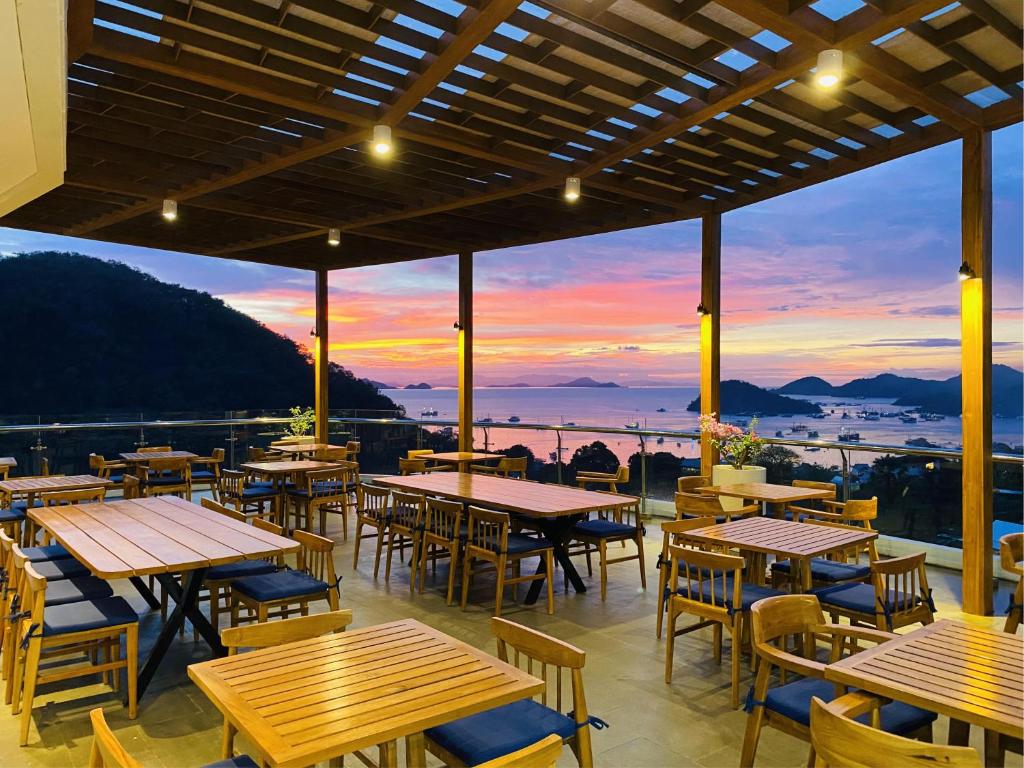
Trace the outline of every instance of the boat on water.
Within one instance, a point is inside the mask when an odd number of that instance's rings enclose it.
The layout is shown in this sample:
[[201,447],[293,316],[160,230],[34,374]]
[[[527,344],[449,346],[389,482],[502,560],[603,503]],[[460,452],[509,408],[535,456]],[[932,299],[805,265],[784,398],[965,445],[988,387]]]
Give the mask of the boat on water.
[[431,407],[429,407],[422,410],[420,414],[421,417],[434,417],[438,416],[438,409]]
[[805,450],[808,452],[818,452],[821,450],[820,448],[815,446],[816,447],[807,447]]
[[661,445],[665,443],[664,437],[658,437],[656,441],[656,444]]
[[841,417],[842,420],[848,420],[852,418],[848,412],[844,411]]
[[837,439],[841,442],[859,442],[861,438],[858,432],[851,431],[847,428],[843,428],[840,432]]
[[493,418],[492,418],[488,416],[482,419],[480,419],[478,423],[483,423],[488,424],[493,423]]
[[817,430],[809,430],[807,434],[807,439],[817,439],[821,436]]
[[790,426],[790,433],[796,433],[803,432],[807,430],[807,425],[797,423]]
[[877,413],[873,412],[865,413],[864,418],[865,421],[880,421],[881,416]]
[[628,423],[623,426],[627,429],[633,429],[635,430],[640,428],[639,421],[633,421]]
[[562,426],[568,426],[573,427],[577,426],[576,422],[570,421],[568,422],[564,422],[563,421]]
[[900,421],[905,424],[914,424],[918,421],[916,417],[908,415],[901,415],[899,418]]
[[826,417],[826,413],[816,413],[810,415],[810,418],[815,419],[822,420]]
[[944,415],[931,413],[920,413],[920,419],[924,421],[931,422],[943,421],[946,417]]
[[775,433],[775,437],[780,438],[784,437],[784,432],[783,434],[782,430],[777,430]]
[[661,413],[666,413],[667,411],[667,409],[663,407],[658,407],[660,408],[656,409],[656,412]]
[[521,420],[519,416],[513,415],[508,418],[508,422],[511,423],[519,423]]

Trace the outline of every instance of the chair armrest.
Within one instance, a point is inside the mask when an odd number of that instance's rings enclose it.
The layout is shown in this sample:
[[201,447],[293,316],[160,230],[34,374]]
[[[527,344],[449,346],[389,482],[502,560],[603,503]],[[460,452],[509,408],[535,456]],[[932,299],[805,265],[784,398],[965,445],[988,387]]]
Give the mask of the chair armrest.
[[814,633],[821,633],[877,643],[883,643],[899,637],[897,634],[866,627],[857,627],[845,625],[827,623],[813,627]]
[[128,462],[112,461],[109,462],[105,462],[103,467],[105,470],[124,469],[128,468]]
[[618,477],[615,474],[598,472],[582,471],[577,471],[576,475],[577,479],[584,478],[591,481],[614,480]]
[[824,506],[839,509],[844,509],[847,503],[834,500],[826,499],[822,499],[821,502]]
[[471,472],[485,474],[496,474],[497,470],[496,466],[477,464],[471,464],[469,468]]
[[826,665],[820,662],[799,657],[768,645],[757,645],[757,654],[762,657],[761,661],[767,661],[789,671],[810,677],[823,679]]
[[747,517],[761,514],[761,504],[749,504],[737,510],[726,510],[726,516],[733,519],[743,517]]
[[807,517],[808,516],[818,520],[824,521],[843,522],[848,520],[843,514],[839,513],[826,512],[814,510],[806,510]]
[[883,700],[872,694],[861,691],[855,691],[840,696],[826,703],[826,707],[834,713],[850,719],[853,719],[881,707]]

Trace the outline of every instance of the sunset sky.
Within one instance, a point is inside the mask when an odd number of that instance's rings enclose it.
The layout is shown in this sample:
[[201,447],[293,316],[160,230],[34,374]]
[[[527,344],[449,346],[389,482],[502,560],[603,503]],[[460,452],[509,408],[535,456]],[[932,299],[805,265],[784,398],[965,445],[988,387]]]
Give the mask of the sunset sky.
[[[959,371],[958,269],[960,262],[960,146],[957,142],[724,215],[723,219],[723,376],[772,386],[803,375],[821,375],[835,382],[890,370],[933,378],[954,375]],[[549,383],[583,375],[635,385],[694,384],[698,379],[699,222],[684,222],[550,244],[483,253],[476,256],[476,372],[478,383]],[[362,376],[397,385],[418,381],[453,385],[455,378],[456,258],[446,258],[336,272],[331,277],[331,358]],[[0,228],[0,254],[49,249],[74,251],[133,264],[163,280],[206,291],[305,344],[313,321],[312,276],[305,272]],[[994,360],[1022,368],[1024,329],[1022,257],[1022,130],[1019,124],[994,135]]]

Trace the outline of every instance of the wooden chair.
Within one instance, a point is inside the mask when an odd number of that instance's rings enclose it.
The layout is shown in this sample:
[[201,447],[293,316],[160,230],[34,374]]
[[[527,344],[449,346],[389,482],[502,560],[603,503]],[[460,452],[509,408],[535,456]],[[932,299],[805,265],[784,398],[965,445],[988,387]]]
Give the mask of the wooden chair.
[[583,471],[576,471],[576,481],[579,488],[584,489],[591,485],[604,485],[607,491],[614,493],[618,493],[618,486],[623,485],[628,485],[630,478],[629,465],[623,465],[618,467],[616,473],[610,473]]
[[[14,670],[12,712],[21,715],[19,743],[23,746],[27,744],[31,720],[31,712],[37,685],[108,672],[115,674],[123,667],[127,676],[127,705],[129,719],[135,719],[137,709],[138,617],[124,598],[114,597],[46,607],[47,580],[36,572],[34,564],[25,563],[24,574],[27,616],[19,621],[16,636],[19,640]],[[51,651],[66,658],[69,650],[76,653],[83,649],[87,651],[94,648],[103,650],[105,661],[72,665],[62,664],[40,670],[40,662],[45,652],[49,658]],[[125,658],[121,659],[120,641],[125,636]]]
[[133,758],[124,748],[109,727],[105,719],[103,708],[94,708],[89,713],[93,734],[88,764],[89,768],[143,768],[142,764]]
[[446,552],[450,558],[450,566],[447,585],[446,604],[451,605],[454,598],[455,576],[457,569],[463,532],[462,527],[463,506],[461,502],[429,498],[425,502],[424,525],[420,547],[420,557],[419,592],[423,592],[426,578],[427,560],[431,559],[436,575],[436,562],[440,551]]
[[515,752],[480,764],[475,768],[556,768],[557,761],[563,751],[563,740],[557,733]]
[[275,487],[268,485],[249,485],[246,473],[239,471],[225,469],[220,472],[220,488],[217,500],[224,504],[231,504],[248,518],[256,517],[261,518],[269,517],[279,521],[282,520],[280,505],[280,495]]
[[877,496],[869,499],[851,499],[845,502],[832,501],[826,500],[822,502],[824,511],[807,510],[807,514],[813,519],[831,521],[860,526],[872,531],[872,521],[877,519],[878,511]]
[[[860,582],[871,583],[871,564],[878,560],[876,541],[872,539],[862,544],[852,546],[823,558],[811,558],[810,563],[812,585],[818,587],[826,587],[849,582]],[[772,586],[779,587],[792,582],[791,564],[789,560],[776,560],[770,567]],[[804,523],[830,527],[859,530],[859,526],[838,523],[810,518],[805,518]],[[862,561],[863,555],[867,555],[867,563]]]
[[677,479],[677,492],[684,493],[698,493],[698,489],[704,487],[712,485],[711,478],[707,476],[697,475],[695,476],[682,476]]
[[1018,582],[1010,599],[1007,611],[1007,617],[1004,627],[1004,632],[1015,633],[1022,620],[1022,611],[1024,611],[1024,533],[1011,533],[1000,537],[1000,563],[1003,570],[1018,575]]
[[668,584],[671,570],[671,555],[670,546],[700,548],[686,542],[681,535],[687,531],[707,526],[713,524],[713,518],[689,518],[679,520],[662,522],[661,526],[663,537],[662,549],[656,566],[659,571],[658,598],[658,607],[656,629],[657,640],[661,638],[664,616],[667,611],[667,600],[670,593]]
[[147,473],[143,478],[143,492],[146,497],[161,495],[175,495],[187,500],[191,500],[191,466],[188,458],[163,458],[152,459],[142,466]]
[[83,503],[98,503],[104,500],[106,491],[105,487],[83,489],[42,493],[39,497],[45,507],[72,505]]
[[487,474],[508,478],[525,479],[528,466],[528,461],[527,457],[502,457],[496,465],[478,464],[474,464],[470,466],[470,471],[474,473]]
[[303,473],[301,486],[288,491],[287,495],[295,515],[295,527],[308,531],[312,530],[313,515],[318,514],[320,535],[327,536],[327,513],[331,512],[339,514],[342,522],[343,540],[347,540],[348,532],[347,512],[353,495],[358,481],[358,465],[354,469],[345,461],[345,465]]
[[141,481],[136,475],[127,474],[123,476],[122,485],[122,490],[123,498],[127,500],[140,498],[142,495]]
[[[810,707],[814,696],[828,702],[837,697],[837,686],[823,678],[826,664],[817,659],[817,641],[822,638],[830,643],[829,664],[839,660],[845,646],[862,642],[881,643],[894,638],[894,634],[870,628],[825,623],[821,607],[815,595],[799,594],[766,598],[754,604],[750,612],[752,642],[758,658],[757,673],[747,701],[748,716],[740,763],[741,768],[753,767],[761,729],[770,726],[803,740],[810,742]],[[902,736],[914,736],[929,741],[936,714],[899,702],[893,702],[881,707],[878,718],[883,730]],[[774,669],[801,677],[770,688]],[[798,640],[793,651],[789,650],[790,637]],[[808,765],[813,764],[813,746]]]
[[[391,516],[390,503],[391,491],[386,488],[360,483],[356,489],[356,522],[353,561],[353,569],[357,568],[361,541],[368,538],[376,539],[374,563],[374,579],[378,577],[383,544]],[[374,533],[363,534],[364,525],[374,528]]]
[[[464,553],[461,608],[466,609],[470,585],[474,575],[473,563],[476,559],[491,563],[496,574],[495,616],[500,616],[505,586],[538,580],[546,580],[547,590],[547,613],[554,614],[553,575],[553,547],[544,540],[510,532],[510,516],[504,512],[492,511],[470,506],[468,510],[468,527]],[[519,574],[521,560],[533,557],[541,557],[545,568],[540,572],[523,576]],[[508,577],[505,571],[512,567],[512,576]]]
[[674,498],[676,510],[676,519],[699,518],[711,518],[713,522],[709,521],[707,525],[724,523],[735,519],[760,515],[761,509],[759,504],[750,504],[735,510],[725,510],[718,496],[706,495],[677,491]]
[[108,461],[101,455],[94,453],[90,453],[88,459],[91,473],[99,477],[110,480],[112,485],[107,487],[117,488],[122,486],[124,477],[128,474],[128,463],[121,461]]
[[[211,455],[196,458],[191,460],[191,478],[193,490],[204,486],[211,491],[215,499],[219,500],[221,467],[226,457],[225,448],[216,448],[211,451]],[[205,469],[197,470],[196,466],[205,467]]]
[[842,696],[828,703],[817,697],[812,698],[810,716],[810,734],[818,768],[937,768],[981,768],[982,762],[976,750],[965,746],[940,746],[891,734],[852,719],[850,714],[864,708],[867,695],[854,693]]
[[401,558],[407,545],[411,546],[410,571],[410,593],[414,592],[419,561],[420,545],[424,521],[426,498],[422,495],[393,491],[391,516],[387,528],[388,541],[385,568],[385,582],[389,581],[394,547],[398,544]]
[[[491,630],[497,640],[498,657],[506,663],[521,664],[534,673],[538,666],[545,685],[539,700],[524,699],[451,722],[425,731],[427,749],[449,766],[490,765],[487,761],[509,756],[540,740],[556,735],[573,750],[580,768],[591,768],[593,764],[590,727],[604,728],[606,723],[588,714],[582,675],[586,660],[585,651],[538,631],[504,619],[491,618]],[[563,714],[563,678],[569,678],[572,708],[568,714]],[[507,765],[542,766],[544,762],[526,762]],[[553,685],[553,698],[547,689]]]
[[[221,631],[221,642],[226,647],[229,656],[237,655],[242,648],[262,649],[345,631],[343,630],[352,623],[353,615],[351,609],[345,609],[247,626],[227,628]],[[234,739],[237,731],[225,717],[223,726],[222,745],[222,760],[231,760],[234,756]]]
[[885,560],[875,560],[871,565],[871,584],[859,583],[846,583],[812,590],[824,610],[829,613],[834,621],[837,616],[847,617],[853,624],[872,626],[879,630],[890,631],[919,622],[925,625],[932,623],[935,609],[927,579],[925,553],[921,552]]
[[443,471],[451,471],[455,469],[455,465],[439,463],[431,460],[431,456],[435,453],[432,449],[412,449],[407,451],[407,460],[420,460],[424,462],[426,472]]
[[345,449],[347,454],[346,459],[350,461],[358,461],[358,456],[361,450],[361,442],[357,440],[350,440],[346,442]]
[[[646,575],[644,555],[644,527],[639,518],[639,502],[631,505],[632,510],[625,510],[621,507],[597,511],[587,518],[575,524],[572,530],[572,540],[583,544],[582,552],[586,557],[589,576],[593,575],[591,553],[598,552],[601,587],[601,599],[605,601],[607,590],[607,565],[636,560],[639,561],[641,587],[646,591]],[[635,554],[609,558],[607,544],[615,542],[633,542],[637,548]],[[623,518],[627,513],[633,516],[635,524],[624,523]]]
[[400,475],[405,476],[413,474],[425,474],[428,470],[426,461],[422,459],[400,458],[398,459]]
[[277,616],[286,617],[295,610],[304,616],[308,614],[309,603],[326,599],[332,611],[338,610],[339,590],[333,559],[334,541],[305,531],[293,531],[292,538],[300,544],[296,569],[279,570],[272,573],[242,577],[233,581],[231,591],[231,627],[239,625],[241,607],[247,608],[251,614],[255,614],[257,622],[262,623],[268,620],[271,610],[279,610]]
[[[668,608],[665,671],[665,683],[671,683],[673,670],[675,637],[709,626],[713,627],[713,649],[716,663],[721,663],[723,631],[728,630],[730,636],[732,708],[739,707],[739,675],[741,651],[744,634],[744,618],[757,600],[784,594],[777,590],[743,582],[744,558],[735,555],[669,545],[671,566],[667,594]],[[696,616],[700,620],[677,631],[675,622],[681,614]],[[692,521],[677,521],[684,524]]]
[[[822,513],[834,512],[834,507],[826,507],[826,502],[834,502],[836,498],[836,485],[831,482],[826,482],[798,479],[791,482],[792,487],[827,492],[829,496],[820,500],[812,500],[808,502],[792,503],[786,506],[785,519],[794,520],[799,520],[805,516],[816,516]],[[809,503],[818,504],[821,508],[802,506]]]

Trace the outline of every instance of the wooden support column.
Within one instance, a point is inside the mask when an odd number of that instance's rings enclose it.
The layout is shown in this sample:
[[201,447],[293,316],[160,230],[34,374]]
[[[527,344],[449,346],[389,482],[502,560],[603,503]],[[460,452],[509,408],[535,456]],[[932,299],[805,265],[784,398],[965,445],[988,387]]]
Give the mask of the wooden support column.
[[[704,311],[699,315],[700,331],[700,391],[701,415],[720,414],[719,390],[720,378],[720,291],[721,269],[721,213],[709,213],[702,216],[701,306]],[[712,468],[720,457],[707,436],[701,436],[701,475],[711,476]]]
[[316,414],[315,425],[315,435],[317,443],[328,443],[328,397],[329,337],[328,324],[328,280],[329,270],[322,268],[316,270],[315,291],[315,323],[314,366],[315,381],[314,406]]
[[473,296],[472,252],[460,252],[459,257],[458,288],[459,308],[458,327],[458,451],[472,451],[473,447]]
[[992,179],[991,134],[981,129],[966,132],[963,139],[962,184],[962,259],[973,275],[961,281],[962,432],[963,446],[962,477],[963,552],[963,608],[966,613],[989,616],[993,610],[992,506],[993,502],[992,453],[992,285],[991,262],[992,220]]

